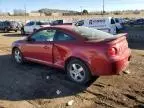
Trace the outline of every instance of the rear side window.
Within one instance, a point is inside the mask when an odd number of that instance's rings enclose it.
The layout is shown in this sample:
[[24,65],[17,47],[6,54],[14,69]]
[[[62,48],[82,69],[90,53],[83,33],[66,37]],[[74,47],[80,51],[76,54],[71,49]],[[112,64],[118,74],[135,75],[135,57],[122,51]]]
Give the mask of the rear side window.
[[42,25],[41,22],[36,22],[36,25]]
[[84,24],[84,20],[82,20],[78,22],[74,25],[79,26],[83,26]]
[[54,38],[54,41],[68,41],[75,40],[75,38],[70,35],[65,33],[61,31],[57,31]]
[[48,25],[50,23],[46,22],[36,22],[36,25]]
[[30,22],[25,25],[27,26],[31,26],[35,24],[34,22]]

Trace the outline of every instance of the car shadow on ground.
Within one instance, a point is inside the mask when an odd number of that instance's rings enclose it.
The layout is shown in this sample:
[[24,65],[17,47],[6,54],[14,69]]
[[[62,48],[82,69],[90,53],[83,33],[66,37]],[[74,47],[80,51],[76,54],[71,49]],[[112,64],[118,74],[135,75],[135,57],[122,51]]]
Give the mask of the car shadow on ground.
[[1,55],[0,58],[0,100],[9,100],[13,101],[22,100],[43,99],[50,99],[54,98],[70,96],[75,95],[79,93],[84,92],[84,90],[96,80],[95,78],[92,82],[91,80],[87,86],[82,86],[74,83],[68,80],[64,71],[58,69],[54,69],[46,66],[33,63],[26,63],[22,65],[19,65],[14,62],[10,56],[11,55]]
[[11,37],[22,37],[24,36],[19,33],[6,33],[2,36]]

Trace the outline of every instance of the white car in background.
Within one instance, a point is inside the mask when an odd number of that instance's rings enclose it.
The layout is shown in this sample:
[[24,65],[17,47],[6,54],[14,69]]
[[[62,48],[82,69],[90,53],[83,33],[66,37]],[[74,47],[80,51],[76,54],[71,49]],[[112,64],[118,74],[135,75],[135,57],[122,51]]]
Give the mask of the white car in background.
[[79,26],[83,26],[93,28],[104,31],[105,32],[107,32],[114,35],[118,33],[118,32],[121,28],[121,24],[117,22],[116,22],[115,18],[111,17],[107,17],[109,18],[100,18],[86,19],[78,21],[72,25]]
[[49,27],[50,26],[49,22],[39,21],[30,21],[24,25],[21,29],[21,33],[22,35],[26,34],[30,34],[39,29],[45,27]]
[[116,28],[118,31],[122,29],[123,29],[123,25],[122,27],[123,22],[121,18],[114,18],[115,22]]

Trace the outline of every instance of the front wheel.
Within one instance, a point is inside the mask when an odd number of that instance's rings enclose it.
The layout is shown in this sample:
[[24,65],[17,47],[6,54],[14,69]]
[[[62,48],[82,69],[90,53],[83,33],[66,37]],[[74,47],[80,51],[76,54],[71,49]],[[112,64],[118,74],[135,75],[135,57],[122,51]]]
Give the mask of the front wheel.
[[79,84],[85,84],[90,80],[91,76],[90,70],[89,69],[86,65],[85,63],[80,60],[76,59],[72,59],[74,60],[71,60],[68,64],[66,68],[67,72],[67,74],[70,79],[71,80]]
[[24,62],[23,57],[21,52],[18,48],[14,48],[16,49],[13,49],[12,55],[14,59],[16,62],[16,63],[21,64]]
[[8,31],[7,27],[6,29],[5,27],[4,32],[7,33]]

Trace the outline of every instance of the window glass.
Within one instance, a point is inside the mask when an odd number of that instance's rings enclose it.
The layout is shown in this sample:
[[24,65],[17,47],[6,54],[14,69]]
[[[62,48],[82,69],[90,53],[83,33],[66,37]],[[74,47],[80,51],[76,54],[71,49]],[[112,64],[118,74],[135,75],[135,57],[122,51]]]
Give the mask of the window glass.
[[57,31],[54,38],[55,41],[64,41],[75,40],[75,38],[71,36],[60,31]]
[[115,24],[115,23],[114,19],[111,19],[111,24]]
[[36,25],[41,25],[41,22],[36,22]]
[[30,26],[34,25],[34,22],[30,22],[26,24],[26,26]]
[[83,26],[84,24],[84,20],[82,20],[80,21],[74,25],[78,26]]
[[119,23],[119,19],[117,18],[115,18],[116,23]]
[[53,40],[56,30],[42,30],[40,31],[35,33],[31,38],[37,42],[51,41],[53,41]]

